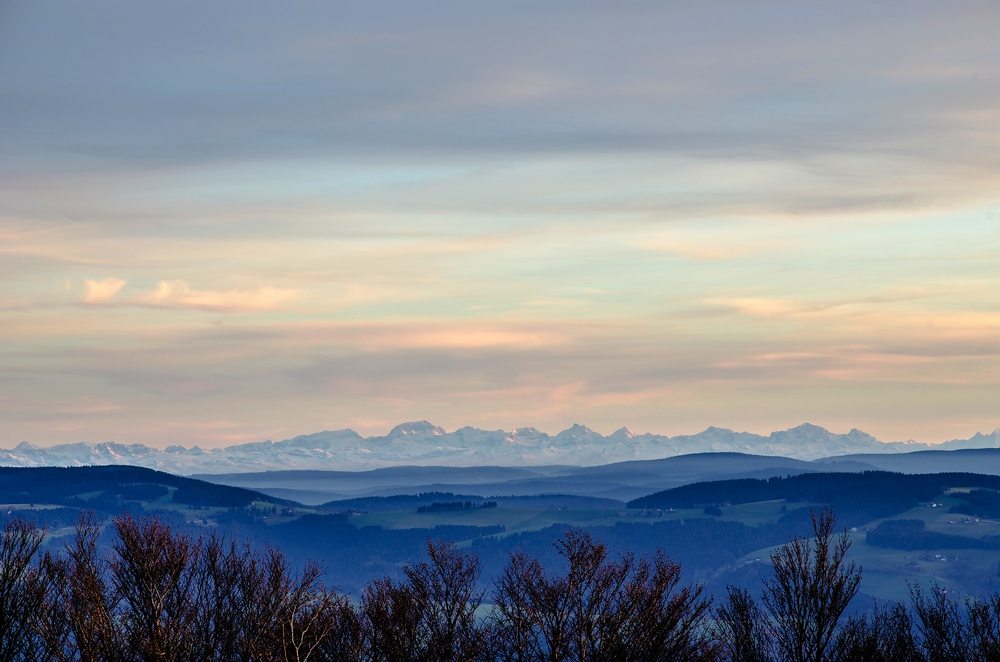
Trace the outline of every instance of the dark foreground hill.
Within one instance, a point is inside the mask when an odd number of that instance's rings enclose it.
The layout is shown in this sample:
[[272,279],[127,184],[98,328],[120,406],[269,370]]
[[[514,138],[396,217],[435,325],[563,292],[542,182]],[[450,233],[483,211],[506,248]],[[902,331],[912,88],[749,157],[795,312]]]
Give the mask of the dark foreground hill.
[[863,505],[887,512],[883,517],[932,499],[950,487],[979,487],[994,490],[1000,488],[1000,476],[965,473],[944,473],[911,475],[880,471],[862,473],[802,474],[797,476],[702,482],[662,491],[628,502],[630,508],[686,508],[751,503],[778,499],[796,502],[810,501],[819,504],[830,504],[845,510],[854,505]]
[[0,467],[0,503],[11,505],[44,504],[95,509],[105,511],[120,510],[126,503],[167,506],[172,504],[200,507],[244,508],[256,502],[278,505],[290,505],[290,503],[253,490],[216,484],[139,467],[117,466],[88,466],[84,467],[49,467],[27,468]]

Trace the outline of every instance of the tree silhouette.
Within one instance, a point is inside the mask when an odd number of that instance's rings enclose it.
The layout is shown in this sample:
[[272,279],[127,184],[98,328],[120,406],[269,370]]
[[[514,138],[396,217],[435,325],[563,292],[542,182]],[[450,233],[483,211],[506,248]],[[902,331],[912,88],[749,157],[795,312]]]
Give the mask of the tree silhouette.
[[39,647],[37,639],[38,625],[37,619],[43,610],[45,591],[45,579],[38,566],[33,562],[44,539],[44,532],[34,525],[19,519],[6,520],[0,543],[0,660],[28,660],[43,659],[37,653]]
[[861,579],[860,570],[852,563],[846,563],[845,556],[851,545],[850,536],[845,532],[836,535],[836,515],[830,508],[823,508],[812,514],[814,539],[795,538],[772,553],[773,576],[765,582],[763,601],[772,620],[771,630],[774,642],[782,659],[791,662],[824,662],[834,658],[832,648],[840,618],[857,592]]
[[547,575],[541,564],[521,553],[513,553],[492,594],[495,605],[491,625],[496,659],[549,661],[566,660],[687,660],[712,659],[714,647],[703,636],[709,607],[700,587],[678,588],[681,568],[661,555],[637,561],[631,554],[609,561],[606,547],[581,530],[569,529],[556,547],[568,566],[565,574]]
[[[279,549],[256,550],[216,535],[198,539],[153,517],[120,516],[103,536],[101,523],[90,515],[79,518],[74,539],[61,552],[41,554],[45,531],[18,519],[6,521],[0,540],[0,662],[308,662],[611,662],[655,661],[804,662],[865,660],[871,662],[1000,660],[1000,596],[960,602],[941,587],[912,587],[909,606],[894,601],[845,619],[846,606],[857,593],[861,570],[844,560],[851,540],[836,530],[836,517],[827,509],[813,514],[814,538],[793,540],[772,553],[773,574],[765,581],[760,604],[744,589],[731,588],[715,610],[700,586],[682,585],[680,566],[663,555],[609,557],[606,547],[583,530],[569,529],[556,545],[564,566],[552,573],[525,552],[514,552],[489,593],[492,604],[484,606],[478,559],[447,542],[428,542],[426,561],[405,566],[401,583],[382,578],[365,587],[358,605],[322,584],[320,567],[310,563],[296,573]],[[481,607],[490,614],[476,618]]]

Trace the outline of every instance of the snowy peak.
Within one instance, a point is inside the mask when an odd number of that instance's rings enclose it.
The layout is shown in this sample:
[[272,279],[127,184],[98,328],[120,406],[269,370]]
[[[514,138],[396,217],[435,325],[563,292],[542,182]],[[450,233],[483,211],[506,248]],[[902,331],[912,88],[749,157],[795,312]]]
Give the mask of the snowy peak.
[[577,441],[583,441],[603,439],[603,437],[586,426],[575,423],[572,427],[557,434],[555,438],[556,442]]
[[810,460],[857,453],[896,453],[937,448],[942,450],[1000,448],[1000,429],[963,440],[952,440],[935,446],[910,441],[884,443],[856,428],[842,435],[808,423],[763,435],[713,427],[696,434],[671,437],[647,433],[640,435],[625,427],[605,436],[579,423],[553,436],[531,427],[515,428],[509,432],[465,427],[449,432],[424,420],[397,425],[385,436],[363,437],[351,429],[318,432],[280,441],[262,441],[211,449],[173,445],[163,450],[143,445],[112,442],[63,444],[44,448],[24,441],[12,449],[0,449],[0,466],[66,466],[123,464],[141,466],[182,474],[304,469],[360,470],[402,465],[501,466],[553,464],[596,465],[625,460],[657,459],[693,453],[740,453]]
[[636,438],[638,435],[630,429],[626,427],[621,427],[606,438],[617,442],[627,441]]
[[421,421],[405,423],[396,426],[389,432],[388,437],[392,437],[413,436],[417,437],[432,436],[441,436],[445,434],[445,430],[441,427],[435,426],[425,420]]
[[991,433],[986,434],[978,433],[969,439],[965,440],[950,440],[939,445],[943,449],[950,449],[954,450],[961,449],[984,448],[995,448],[1000,447],[1000,427]]
[[844,435],[836,435],[821,427],[807,423],[804,423],[800,425],[784,431],[774,431],[768,437],[773,440],[795,439],[802,440],[808,440],[816,442],[822,442]]
[[362,441],[363,437],[353,430],[348,429],[333,431],[326,431],[298,436],[288,440],[278,442],[278,444],[292,447],[316,449],[327,448],[347,440],[354,441]]

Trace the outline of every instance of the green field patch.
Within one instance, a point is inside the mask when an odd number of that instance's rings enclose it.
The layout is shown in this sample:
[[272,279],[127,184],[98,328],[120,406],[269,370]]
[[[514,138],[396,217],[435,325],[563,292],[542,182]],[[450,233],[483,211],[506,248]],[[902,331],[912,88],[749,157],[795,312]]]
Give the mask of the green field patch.
[[729,506],[721,506],[722,515],[719,519],[737,521],[749,526],[753,526],[776,521],[789,512],[801,508],[809,507],[807,503],[788,503],[782,499]]
[[504,526],[507,534],[543,529],[554,524],[561,524],[569,526],[611,526],[618,522],[651,522],[688,517],[702,516],[700,509],[655,513],[650,511],[617,509],[569,509],[549,508],[541,509],[496,507],[497,508],[421,513],[414,511],[401,511],[370,513],[351,517],[351,523],[358,527],[379,526],[388,529],[432,528],[439,525]]
[[864,527],[873,529],[884,521],[901,520],[923,520],[928,531],[939,533],[977,538],[988,536],[1000,535],[1000,522],[991,519],[979,518],[958,513],[948,513],[950,506],[948,498],[942,498],[935,502],[943,505],[934,508],[929,504],[923,504],[893,517],[872,521]]
[[961,594],[978,594],[988,582],[996,579],[998,556],[997,551],[962,549],[958,550],[942,549],[931,551],[913,551],[886,549],[867,545],[863,537],[855,535],[853,546],[847,558],[863,567],[862,591],[883,599],[896,599],[905,601],[909,599],[910,586],[917,584],[927,588],[932,582]]
[[[957,515],[947,513],[947,507],[933,508],[928,504],[919,506],[897,516],[873,521],[848,533],[853,541],[846,560],[856,563],[862,570],[861,591],[880,600],[896,600],[909,601],[910,587],[916,584],[926,588],[934,583],[963,595],[974,595],[995,590],[1000,564],[1000,554],[994,550],[966,549],[902,550],[871,546],[866,543],[866,529],[873,529],[882,521],[923,519],[929,529],[944,533],[974,537],[1000,534],[1000,523],[980,521],[981,527],[948,523]],[[736,565],[755,565],[764,573],[768,570],[771,554],[778,550],[778,545],[752,551],[736,561]]]
[[49,510],[62,507],[62,506],[50,504],[38,504],[16,503],[12,503],[10,504],[0,504],[0,512],[8,512],[20,510]]
[[539,511],[535,509],[491,508],[425,513],[419,513],[414,510],[371,513],[351,517],[350,521],[355,527],[378,526],[388,529],[432,528],[439,525],[485,526],[500,525],[510,528],[534,517]]
[[73,494],[73,498],[77,498],[85,501],[89,501],[103,494],[105,490],[96,490],[98,491],[93,491],[81,493],[74,495]]

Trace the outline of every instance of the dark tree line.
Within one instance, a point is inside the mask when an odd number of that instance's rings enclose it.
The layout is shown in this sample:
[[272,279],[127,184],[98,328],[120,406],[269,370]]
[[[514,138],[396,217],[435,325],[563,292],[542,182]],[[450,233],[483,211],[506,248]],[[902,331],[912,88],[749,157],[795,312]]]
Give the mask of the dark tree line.
[[0,539],[0,662],[294,661],[397,662],[715,661],[762,662],[1000,660],[1000,597],[959,603],[940,588],[913,589],[911,604],[884,604],[861,616],[844,617],[858,591],[861,570],[845,560],[851,540],[837,530],[833,511],[823,510],[813,517],[813,537],[795,539],[774,551],[760,602],[744,590],[732,588],[714,604],[699,585],[682,585],[680,566],[663,555],[611,557],[604,545],[581,530],[569,530],[556,546],[564,567],[556,572],[521,551],[514,554],[489,589],[482,589],[479,559],[446,542],[428,543],[428,560],[405,567],[402,580],[380,579],[367,586],[357,602],[323,585],[317,565],[294,572],[280,550],[258,551],[219,537],[195,538],[152,517],[120,516],[113,521],[114,542],[108,549],[99,545],[101,526],[92,516],[79,519],[74,541],[59,553],[41,552],[45,532],[20,518],[7,521]]
[[92,492],[100,493],[100,498],[111,504],[153,498],[163,495],[162,487],[169,486],[177,488],[172,498],[174,502],[194,505],[243,508],[255,501],[286,506],[292,503],[248,489],[210,483],[200,480],[133,466],[86,466],[82,467],[0,467],[0,503],[22,503],[31,502],[53,504],[78,508],[90,506],[89,501],[79,498],[80,494]]

